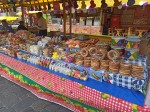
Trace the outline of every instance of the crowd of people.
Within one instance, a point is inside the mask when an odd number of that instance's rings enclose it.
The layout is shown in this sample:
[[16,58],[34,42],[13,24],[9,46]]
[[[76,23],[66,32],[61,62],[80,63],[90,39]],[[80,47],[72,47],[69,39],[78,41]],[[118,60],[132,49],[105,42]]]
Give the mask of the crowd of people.
[[[38,12],[36,15],[37,19],[37,22],[38,34],[36,35],[41,36],[47,36],[47,26],[46,19],[43,18],[43,16],[42,12]],[[10,26],[6,20],[2,20],[1,23],[3,25],[0,26],[0,30],[9,32],[14,33],[15,33],[15,32],[11,26],[11,24]],[[17,31],[20,30],[28,30],[28,29],[25,25],[24,21],[20,21],[19,24],[18,28],[17,26]]]

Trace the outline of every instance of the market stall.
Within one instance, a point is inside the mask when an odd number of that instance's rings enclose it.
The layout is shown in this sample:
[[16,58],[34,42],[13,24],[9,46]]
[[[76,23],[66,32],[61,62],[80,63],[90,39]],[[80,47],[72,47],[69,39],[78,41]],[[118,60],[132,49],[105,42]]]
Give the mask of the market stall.
[[[39,97],[62,105],[76,112],[125,112],[150,112],[150,79],[148,66],[150,58],[149,55],[150,48],[149,47],[149,34],[144,35],[140,33],[138,35],[134,35],[128,30],[124,36],[123,29],[119,26],[110,34],[114,36],[101,35],[100,30],[102,26],[93,26],[92,24],[96,23],[102,25],[103,21],[99,18],[94,21],[90,18],[87,18],[86,22],[87,24],[81,25],[84,21],[80,21],[81,24],[77,24],[71,25],[71,15],[70,18],[70,23],[67,24],[67,20],[65,17],[68,15],[63,15],[63,25],[59,24],[49,24],[50,29],[52,30],[64,32],[64,36],[56,35],[49,37],[44,37],[36,36],[30,32],[22,30],[18,31],[14,34],[3,31],[0,32],[0,72],[3,77],[29,90]],[[95,9],[89,9],[89,12],[93,14],[97,10],[94,6]],[[66,34],[71,32],[72,36],[66,39]],[[104,8],[107,4],[104,4],[103,11],[108,13]],[[103,15],[103,14],[100,10],[98,16]],[[83,0],[81,4],[85,4]],[[54,5],[58,6],[58,2]],[[63,10],[65,13],[66,7]],[[91,0],[93,5],[95,6],[92,0]],[[108,8],[108,11],[112,8]],[[82,15],[83,13],[77,13]],[[96,21],[100,19],[100,22]],[[139,28],[138,32],[141,32]],[[102,17],[107,17],[106,15]]]
[[[146,100],[144,96],[149,97],[147,93],[150,90],[147,90],[148,82],[148,72],[146,62],[147,58],[143,55],[139,55],[137,50],[133,51],[128,50],[131,48],[139,49],[139,42],[137,38],[135,42],[131,41],[132,39],[138,37],[129,37],[126,41],[126,46],[122,43],[125,38],[112,38],[111,46],[117,46],[112,48],[112,50],[108,49],[110,44],[106,41],[104,41],[97,39],[88,39],[84,37],[76,38],[78,40],[74,41],[71,39],[66,42],[65,43],[61,37],[52,38],[48,37],[43,38],[39,37],[33,38],[33,36],[30,32],[24,31],[18,31],[15,35],[13,34],[4,35],[4,43],[1,44],[0,63],[1,61],[1,76],[2,76],[24,87],[40,97],[45,98],[48,100],[58,103],[78,112],[89,111],[135,111],[148,112],[150,108],[143,102]],[[118,47],[125,46],[125,55],[123,55],[123,49],[118,49]]]

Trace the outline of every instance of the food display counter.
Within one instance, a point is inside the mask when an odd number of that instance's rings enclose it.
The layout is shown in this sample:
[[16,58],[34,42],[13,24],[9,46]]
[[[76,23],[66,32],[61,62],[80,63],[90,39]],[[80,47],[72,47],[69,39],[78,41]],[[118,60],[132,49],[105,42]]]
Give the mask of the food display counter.
[[[149,112],[150,108],[148,104],[150,95],[149,92],[149,72],[146,64],[147,58],[143,55],[137,55],[128,56],[130,55],[120,56],[122,55],[120,51],[112,50],[107,51],[106,48],[109,42],[104,42],[96,38],[93,38],[88,40],[82,41],[70,39],[65,42],[59,37],[55,38],[45,37],[40,40],[40,37],[36,37],[36,41],[32,38],[30,41],[31,35],[28,31],[20,31],[15,34],[17,35],[9,34],[6,38],[6,43],[0,46],[0,70],[1,76],[27,89],[32,92],[39,97],[47,100],[53,102],[57,103],[70,109],[76,112],[109,112],[113,111],[118,112]],[[111,41],[111,45],[121,46],[123,44],[121,43]],[[91,56],[95,56],[96,59],[90,58],[90,67],[89,64],[89,59],[86,55]],[[112,56],[108,54],[112,52],[118,55]],[[84,48],[85,45],[89,47],[89,50]],[[84,54],[86,49],[90,53]],[[106,53],[102,57],[99,53]],[[123,66],[126,71],[126,72],[122,72]],[[97,48],[99,49],[96,53],[96,46],[100,46]],[[141,70],[140,74],[135,71]],[[22,35],[21,37],[18,37],[17,34]],[[98,62],[100,64],[102,66],[97,66]],[[95,59],[100,60],[96,63]],[[72,60],[74,55],[75,61]],[[97,64],[92,65],[93,62]],[[130,73],[127,72],[131,69]],[[129,45],[124,47],[130,47]],[[116,66],[112,66],[113,63]],[[137,44],[138,40],[137,42],[133,44]],[[50,51],[53,49],[55,51]]]

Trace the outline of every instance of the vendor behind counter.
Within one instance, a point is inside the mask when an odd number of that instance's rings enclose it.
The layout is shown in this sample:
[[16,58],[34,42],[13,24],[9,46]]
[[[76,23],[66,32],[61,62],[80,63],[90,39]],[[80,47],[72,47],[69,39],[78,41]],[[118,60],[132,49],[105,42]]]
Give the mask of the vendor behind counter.
[[0,30],[4,30],[5,32],[5,30],[9,32],[14,33],[14,31],[11,26],[9,26],[7,21],[5,20],[3,20],[1,21],[2,25],[0,26]]
[[20,24],[17,29],[18,30],[28,30],[25,26],[25,25],[24,21],[20,21],[19,24]]

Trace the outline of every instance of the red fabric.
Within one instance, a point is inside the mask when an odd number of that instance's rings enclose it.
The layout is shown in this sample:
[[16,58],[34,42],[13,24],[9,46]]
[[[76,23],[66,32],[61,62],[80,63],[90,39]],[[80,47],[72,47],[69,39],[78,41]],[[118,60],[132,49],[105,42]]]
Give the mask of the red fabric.
[[[149,108],[145,105],[146,106],[142,107],[139,106],[126,101],[119,98],[117,98],[108,94],[104,93],[101,92],[85,86],[76,82],[66,79],[62,79],[60,76],[53,74],[49,73],[46,71],[39,69],[36,68],[32,66],[16,60],[10,57],[0,54],[0,59],[1,63],[11,68],[12,68],[22,74],[41,85],[57,93],[62,94],[70,98],[81,101],[88,105],[92,106],[96,108],[102,108],[104,107],[106,112],[108,111],[109,112],[113,111],[116,112],[132,112],[134,108],[140,112],[150,112],[150,108]],[[67,106],[73,110],[76,110],[72,107],[70,107],[63,102],[61,102],[63,106],[64,105]],[[56,99],[55,100],[56,102],[60,102]],[[46,99],[49,99],[49,97],[46,97]],[[42,93],[41,96],[43,95]]]

